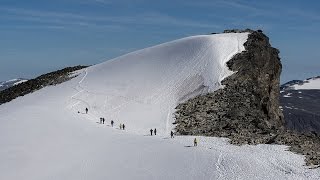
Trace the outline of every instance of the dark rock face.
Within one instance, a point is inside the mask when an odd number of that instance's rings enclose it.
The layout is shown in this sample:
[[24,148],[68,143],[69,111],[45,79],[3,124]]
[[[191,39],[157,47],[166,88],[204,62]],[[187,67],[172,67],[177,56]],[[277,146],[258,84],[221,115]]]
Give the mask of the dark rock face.
[[11,87],[0,92],[0,105],[10,101],[20,96],[24,96],[25,95],[33,92],[47,86],[59,84],[73,78],[69,76],[69,74],[77,70],[88,67],[86,66],[76,66],[74,67],[68,67],[61,70],[56,71],[42,75],[34,79],[29,80],[23,83]]
[[[278,56],[279,51],[270,45],[268,37],[261,32],[251,30],[247,42],[244,44],[246,51],[236,55],[227,63],[228,67],[236,73],[224,79],[222,83],[225,87],[209,94],[191,99],[184,103],[179,105],[176,112],[177,133],[184,135],[200,135],[228,137],[237,144],[248,143],[254,144],[259,143],[268,143],[279,130],[283,129],[284,122],[282,113],[279,108],[279,82],[282,65]],[[235,30],[229,32],[248,32],[248,30],[243,31]]]

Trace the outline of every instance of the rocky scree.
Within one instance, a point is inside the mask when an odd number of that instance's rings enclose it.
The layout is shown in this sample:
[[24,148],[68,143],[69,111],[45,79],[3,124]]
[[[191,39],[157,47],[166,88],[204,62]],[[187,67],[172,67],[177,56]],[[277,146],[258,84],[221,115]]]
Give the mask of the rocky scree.
[[72,72],[88,67],[86,66],[75,66],[73,67],[69,67],[56,71],[42,75],[34,79],[29,80],[25,82],[9,88],[4,90],[0,92],[0,105],[10,101],[20,96],[23,96],[38,90],[44,87],[52,85],[56,85],[64,82],[71,79],[72,78],[77,77],[71,75]]
[[[306,158],[307,164],[320,164],[318,153],[313,152],[320,143],[317,137],[297,134],[291,131],[286,131],[284,124],[284,118],[282,112],[279,107],[279,95],[280,77],[282,66],[278,55],[280,51],[270,46],[269,39],[261,30],[256,31],[250,30],[227,30],[223,33],[246,32],[250,32],[248,39],[244,46],[246,50],[234,56],[231,60],[227,62],[227,66],[235,73],[222,81],[223,88],[211,93],[190,99],[176,107],[175,118],[176,129],[177,134],[184,135],[199,135],[225,137],[229,138],[231,143],[239,145],[246,144],[269,144],[273,143],[289,145],[294,152],[305,154],[313,154]],[[306,145],[302,141],[306,139],[311,143]]]

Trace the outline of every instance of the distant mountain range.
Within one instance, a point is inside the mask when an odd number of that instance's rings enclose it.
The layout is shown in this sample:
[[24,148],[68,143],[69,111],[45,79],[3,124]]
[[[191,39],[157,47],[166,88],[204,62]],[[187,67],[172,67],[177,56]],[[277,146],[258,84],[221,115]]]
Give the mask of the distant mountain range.
[[0,82],[0,91],[4,90],[5,89],[9,88],[16,85],[27,81],[27,79],[21,78],[17,78],[19,79],[14,79],[6,81]]
[[312,132],[320,134],[320,76],[309,78],[305,80],[293,80],[286,83],[281,86],[280,97],[280,104],[283,111],[284,116],[287,128],[302,132]]
[[315,76],[317,77],[312,77],[305,80],[293,80],[286,83],[282,85],[281,85],[280,89],[283,90],[291,90],[308,89],[320,89],[320,76]]

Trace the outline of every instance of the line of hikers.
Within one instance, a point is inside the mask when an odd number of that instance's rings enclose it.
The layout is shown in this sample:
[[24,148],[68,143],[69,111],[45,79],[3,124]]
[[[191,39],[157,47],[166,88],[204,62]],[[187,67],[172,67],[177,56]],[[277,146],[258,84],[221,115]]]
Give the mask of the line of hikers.
[[[154,133],[155,136],[157,134],[157,130],[156,127],[153,131],[153,129],[150,129],[150,133],[152,137],[153,133]],[[120,126],[120,130],[125,130],[125,124],[121,124],[120,122],[119,128]],[[102,118],[101,116],[100,120],[100,124],[105,124],[105,118]],[[194,146],[197,146],[198,144],[197,138],[194,138]],[[170,132],[171,138],[174,138],[174,132],[172,131]],[[111,119],[111,127],[113,127],[114,123],[113,119],[112,121]],[[85,108],[85,111],[87,115],[88,113],[88,108]],[[78,112],[79,114],[79,111]]]

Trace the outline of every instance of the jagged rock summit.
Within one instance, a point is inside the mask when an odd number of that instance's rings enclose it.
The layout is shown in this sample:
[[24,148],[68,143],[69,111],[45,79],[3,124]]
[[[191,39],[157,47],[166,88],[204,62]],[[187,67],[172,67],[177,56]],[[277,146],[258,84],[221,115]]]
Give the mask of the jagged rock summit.
[[247,41],[244,43],[245,51],[237,54],[230,59],[227,63],[228,68],[235,73],[222,81],[223,88],[211,93],[191,99],[177,106],[176,119],[177,126],[176,129],[178,133],[185,135],[203,135],[228,137],[238,143],[266,143],[272,140],[277,131],[283,129],[284,122],[282,113],[279,108],[279,91],[280,75],[282,66],[278,55],[279,51],[270,45],[268,37],[264,35],[261,31],[243,30],[226,30],[225,33],[244,32],[250,32]]
[[[245,32],[249,32],[247,41],[244,43],[245,51],[239,53],[232,57],[227,63],[228,68],[235,73],[222,80],[223,88],[208,94],[198,96],[178,105],[175,115],[176,119],[176,130],[179,134],[186,135],[200,135],[224,137],[230,138],[231,143],[240,145],[245,144],[278,144],[290,146],[290,150],[306,156],[305,160],[307,165],[316,165],[316,168],[320,163],[320,154],[318,150],[320,147],[320,137],[313,133],[302,134],[291,130],[286,127],[282,111],[279,107],[280,75],[282,66],[278,55],[280,51],[270,46],[269,39],[261,30],[254,31],[248,30],[227,30],[223,33]],[[319,81],[313,80],[312,86]]]

